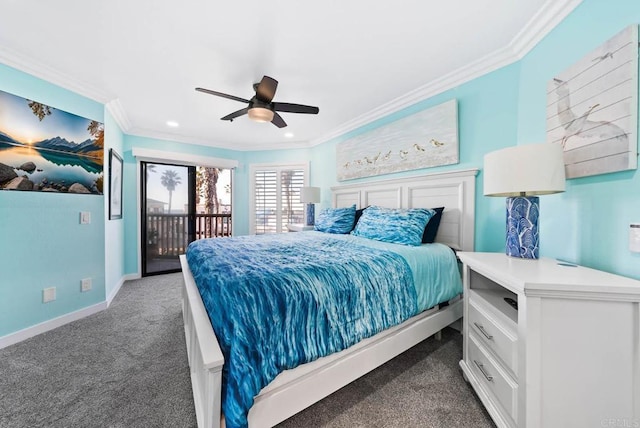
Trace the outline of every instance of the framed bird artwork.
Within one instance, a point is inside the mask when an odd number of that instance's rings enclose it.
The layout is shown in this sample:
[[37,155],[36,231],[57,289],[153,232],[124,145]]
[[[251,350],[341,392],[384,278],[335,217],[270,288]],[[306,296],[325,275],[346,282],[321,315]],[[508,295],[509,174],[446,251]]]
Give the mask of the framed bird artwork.
[[454,99],[355,136],[336,145],[337,177],[340,181],[358,178],[459,163],[459,151],[457,117],[457,101]]
[[563,146],[566,178],[575,178],[633,169],[637,167],[638,25],[631,25],[591,52],[567,69],[552,78],[547,84],[547,142]]

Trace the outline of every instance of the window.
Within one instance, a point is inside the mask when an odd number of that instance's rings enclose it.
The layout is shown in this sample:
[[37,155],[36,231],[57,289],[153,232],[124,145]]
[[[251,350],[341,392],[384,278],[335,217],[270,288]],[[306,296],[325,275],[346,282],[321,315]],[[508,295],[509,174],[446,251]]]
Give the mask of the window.
[[251,167],[252,187],[253,200],[251,213],[252,223],[251,227],[252,233],[259,234],[283,232],[287,231],[286,225],[290,223],[304,223],[304,204],[300,203],[299,198],[300,188],[305,185],[308,167],[304,163],[296,165],[256,165]]

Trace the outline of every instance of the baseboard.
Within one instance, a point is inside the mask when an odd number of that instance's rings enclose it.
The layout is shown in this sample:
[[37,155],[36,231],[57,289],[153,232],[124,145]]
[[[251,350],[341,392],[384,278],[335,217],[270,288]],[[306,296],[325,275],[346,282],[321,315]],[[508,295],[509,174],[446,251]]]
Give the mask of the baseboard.
[[7,335],[0,338],[0,349],[4,348],[61,326],[99,312],[107,308],[107,302],[101,302],[91,306],[63,315],[41,323]]
[[86,317],[99,312],[109,307],[122,286],[126,281],[141,278],[138,273],[123,275],[115,287],[105,301],[58,317],[41,323],[7,335],[0,338],[0,349],[7,347],[56,328],[69,323]]
[[140,275],[136,273],[137,274],[128,274],[121,277],[116,286],[107,297],[106,301],[107,307],[109,307],[119,291],[123,284],[128,280],[139,279]]

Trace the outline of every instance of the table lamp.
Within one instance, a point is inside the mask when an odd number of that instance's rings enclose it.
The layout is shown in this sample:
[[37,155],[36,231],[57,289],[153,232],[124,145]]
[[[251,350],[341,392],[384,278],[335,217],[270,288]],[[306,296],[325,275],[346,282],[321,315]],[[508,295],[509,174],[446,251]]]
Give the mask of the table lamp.
[[320,187],[302,187],[300,190],[300,203],[307,203],[306,210],[306,226],[313,226],[315,221],[315,203],[319,203],[321,201],[320,196]]
[[507,256],[529,259],[538,259],[540,239],[538,226],[540,209],[538,195],[558,193],[565,191],[565,172],[562,147],[558,144],[546,143],[514,146],[489,153],[484,156],[484,196],[506,196],[506,252]]

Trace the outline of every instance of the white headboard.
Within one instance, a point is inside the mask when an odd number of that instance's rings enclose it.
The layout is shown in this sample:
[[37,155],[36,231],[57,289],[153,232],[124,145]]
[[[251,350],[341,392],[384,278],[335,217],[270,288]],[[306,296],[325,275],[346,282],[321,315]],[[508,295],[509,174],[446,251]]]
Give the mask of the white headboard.
[[375,205],[390,208],[426,208],[445,207],[436,238],[436,242],[440,242],[458,250],[469,251],[474,251],[475,189],[475,180],[478,170],[473,169],[430,174],[399,179],[384,180],[353,184],[342,185],[331,188],[334,207],[345,207],[355,204],[359,208]]

